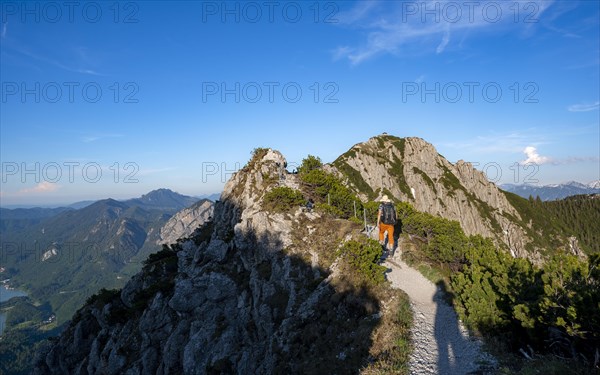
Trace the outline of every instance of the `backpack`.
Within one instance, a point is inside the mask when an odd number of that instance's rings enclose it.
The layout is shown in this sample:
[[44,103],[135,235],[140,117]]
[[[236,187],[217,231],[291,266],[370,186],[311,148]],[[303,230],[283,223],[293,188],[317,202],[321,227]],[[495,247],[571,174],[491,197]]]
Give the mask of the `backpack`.
[[396,212],[394,206],[390,203],[386,203],[381,205],[382,214],[381,215],[381,222],[385,224],[392,225],[396,224]]

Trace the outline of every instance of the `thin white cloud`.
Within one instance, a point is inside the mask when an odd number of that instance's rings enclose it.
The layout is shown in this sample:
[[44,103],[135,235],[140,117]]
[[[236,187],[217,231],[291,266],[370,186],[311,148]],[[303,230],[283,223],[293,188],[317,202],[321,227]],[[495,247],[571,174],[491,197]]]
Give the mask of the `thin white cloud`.
[[365,18],[379,5],[379,1],[373,1],[360,1],[351,9],[347,11],[340,12],[336,17],[341,24],[352,24]]
[[[427,2],[360,2],[352,9],[341,16],[340,26],[367,30],[366,41],[360,45],[352,46],[347,45],[336,48],[333,55],[338,59],[345,58],[354,66],[379,55],[386,54],[398,55],[416,47],[420,52],[441,54],[450,46],[450,42],[455,39],[462,43],[467,35],[473,31],[479,32],[483,30],[496,31],[503,28],[510,31],[514,28],[514,18],[510,15],[514,14],[514,3],[506,2],[493,2],[498,9],[496,14],[501,15],[497,20],[492,12],[472,11],[473,2],[468,6],[458,2],[436,1]],[[555,0],[531,0],[537,8],[536,16],[537,20],[553,4]],[[452,38],[457,33],[459,38]]]
[[462,140],[458,142],[445,142],[439,143],[440,146],[447,147],[454,149],[463,150],[467,149],[474,153],[483,154],[513,154],[522,152],[525,147],[532,145],[537,146],[548,143],[547,141],[535,135],[540,132],[533,128],[506,133],[475,136],[475,138]]
[[439,54],[443,52],[448,44],[450,40],[450,32],[449,27],[444,33],[442,40],[436,49],[436,53]]
[[[96,76],[105,76],[104,74],[100,73],[95,70],[87,68],[79,67],[74,66],[70,64],[61,62],[61,61],[51,58],[47,57],[36,52],[32,52],[32,51],[18,44],[10,43],[7,47],[15,51],[19,54],[29,58],[33,60],[47,64],[52,65],[60,69],[71,72],[84,74]],[[76,58],[72,60],[78,60]]]
[[596,101],[595,103],[589,104],[575,104],[568,107],[568,111],[573,112],[586,112],[590,111],[597,110],[600,108],[600,101]]
[[59,61],[49,58],[32,53],[28,51],[19,51],[29,57],[39,61],[47,63],[64,70],[71,72],[86,74],[97,76],[101,76],[103,75],[91,69],[80,68],[67,65]]
[[122,134],[98,134],[96,135],[90,135],[84,136],[80,139],[85,143],[89,143],[93,142],[107,138],[119,138],[125,136]]
[[17,192],[18,195],[25,195],[43,193],[47,193],[52,192],[58,190],[60,186],[58,184],[49,182],[48,181],[44,181],[31,188],[22,189]]
[[96,141],[100,139],[100,137],[94,136],[85,136],[81,138],[84,143],[88,143]]
[[558,160],[558,164],[572,164],[579,163],[594,162],[598,162],[600,161],[600,157],[588,156],[583,156],[585,157],[579,156],[571,156],[563,160],[559,161]]
[[0,35],[2,39],[6,38],[7,34],[7,28],[8,22],[4,23],[3,22],[1,34]]
[[333,51],[333,58],[334,60],[338,60],[346,57],[352,53],[353,51],[354,50],[349,47],[338,47],[334,50]]
[[553,162],[551,158],[545,156],[541,156],[538,152],[536,147],[531,146],[527,146],[523,151],[528,158],[520,162],[521,165],[534,164],[539,165],[552,163]]

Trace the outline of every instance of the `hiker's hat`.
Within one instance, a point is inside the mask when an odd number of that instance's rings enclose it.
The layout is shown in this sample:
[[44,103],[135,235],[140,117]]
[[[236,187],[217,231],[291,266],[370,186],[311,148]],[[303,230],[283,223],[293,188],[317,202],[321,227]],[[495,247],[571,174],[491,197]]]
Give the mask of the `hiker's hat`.
[[391,201],[387,195],[383,195],[383,196],[380,201],[386,203],[392,202]]

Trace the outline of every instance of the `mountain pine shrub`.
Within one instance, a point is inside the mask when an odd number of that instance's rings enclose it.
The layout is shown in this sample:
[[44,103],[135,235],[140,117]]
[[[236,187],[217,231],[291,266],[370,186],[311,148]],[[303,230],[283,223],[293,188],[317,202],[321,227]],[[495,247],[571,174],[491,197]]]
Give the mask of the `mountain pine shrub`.
[[305,203],[304,197],[300,191],[284,186],[273,188],[273,189],[265,194],[263,202],[266,209],[275,212],[288,212],[297,208]]
[[385,279],[384,273],[388,270],[383,266],[377,264],[382,255],[382,246],[376,241],[371,239],[361,238],[362,239],[346,241],[339,251],[340,255],[362,280],[375,285],[383,283]]

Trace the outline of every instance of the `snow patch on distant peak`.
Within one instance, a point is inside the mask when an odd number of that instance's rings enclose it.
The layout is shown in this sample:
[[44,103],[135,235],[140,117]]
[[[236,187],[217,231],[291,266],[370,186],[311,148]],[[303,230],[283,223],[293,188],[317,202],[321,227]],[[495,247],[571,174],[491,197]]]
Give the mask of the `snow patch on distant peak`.
[[43,262],[57,255],[58,255],[58,250],[54,247],[44,253],[41,260]]
[[587,184],[588,187],[594,189],[600,189],[600,180],[595,180],[597,181],[593,181]]

